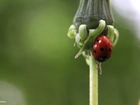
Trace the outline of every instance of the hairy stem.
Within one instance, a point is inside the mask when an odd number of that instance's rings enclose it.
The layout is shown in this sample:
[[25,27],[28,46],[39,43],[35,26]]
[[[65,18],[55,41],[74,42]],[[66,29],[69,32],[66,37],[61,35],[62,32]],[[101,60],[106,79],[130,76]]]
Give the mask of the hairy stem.
[[90,88],[89,86],[90,90],[90,94],[89,98],[90,96],[89,100],[90,100],[89,104],[92,105],[98,105],[98,71],[97,67],[96,62],[91,52],[90,53],[90,70],[89,74]]

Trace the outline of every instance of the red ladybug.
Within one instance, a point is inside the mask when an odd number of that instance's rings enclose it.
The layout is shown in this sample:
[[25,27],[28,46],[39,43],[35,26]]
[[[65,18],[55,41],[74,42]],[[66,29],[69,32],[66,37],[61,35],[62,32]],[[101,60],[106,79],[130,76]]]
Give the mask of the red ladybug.
[[103,62],[110,58],[112,53],[113,45],[111,41],[107,36],[102,35],[98,37],[95,41],[92,49],[92,53],[96,60],[100,62]]

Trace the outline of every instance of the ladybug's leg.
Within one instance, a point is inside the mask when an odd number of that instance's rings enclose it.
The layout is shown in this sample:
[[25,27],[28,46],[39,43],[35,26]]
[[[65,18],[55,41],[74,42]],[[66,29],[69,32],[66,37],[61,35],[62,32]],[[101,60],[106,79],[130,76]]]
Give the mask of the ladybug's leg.
[[102,75],[102,73],[101,62],[98,62],[97,60],[97,64],[100,75]]
[[108,34],[107,35],[110,39],[112,42],[114,47],[116,45],[119,37],[119,33],[117,29],[116,29],[112,26],[111,25],[107,25],[108,30]]
[[99,62],[99,66],[98,67],[100,75],[102,75],[102,73],[101,62]]

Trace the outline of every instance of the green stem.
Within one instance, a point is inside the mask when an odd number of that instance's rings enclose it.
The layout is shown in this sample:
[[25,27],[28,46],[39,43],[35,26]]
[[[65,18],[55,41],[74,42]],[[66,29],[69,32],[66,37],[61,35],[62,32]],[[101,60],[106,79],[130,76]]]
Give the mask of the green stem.
[[98,105],[98,71],[97,67],[96,62],[91,52],[90,51],[91,56],[90,54],[90,70],[89,77],[90,75],[89,79],[90,83],[90,88],[89,86],[90,90],[90,105]]

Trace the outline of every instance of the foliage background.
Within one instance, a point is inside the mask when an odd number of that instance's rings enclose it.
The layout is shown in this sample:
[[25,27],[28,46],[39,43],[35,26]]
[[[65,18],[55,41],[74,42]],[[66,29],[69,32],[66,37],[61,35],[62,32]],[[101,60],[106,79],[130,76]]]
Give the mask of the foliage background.
[[[7,105],[88,105],[88,87],[88,67],[85,62],[82,56],[75,60],[74,57],[78,50],[76,47],[73,47],[74,40],[70,40],[67,36],[67,32],[69,27],[72,23],[73,16],[74,16],[78,6],[79,1],[71,0],[68,1],[64,0],[1,0],[0,3],[0,100],[6,101]],[[126,27],[132,24],[125,23],[125,22],[123,17],[118,15],[114,10],[114,17],[122,21],[115,23],[115,27],[119,30],[120,34],[120,38],[118,44],[114,49],[112,57],[107,61],[102,64],[103,71],[103,75],[99,75],[99,105],[137,105],[140,97],[140,69],[139,71],[140,65],[139,66],[140,57],[139,40],[135,36],[133,30]]]

